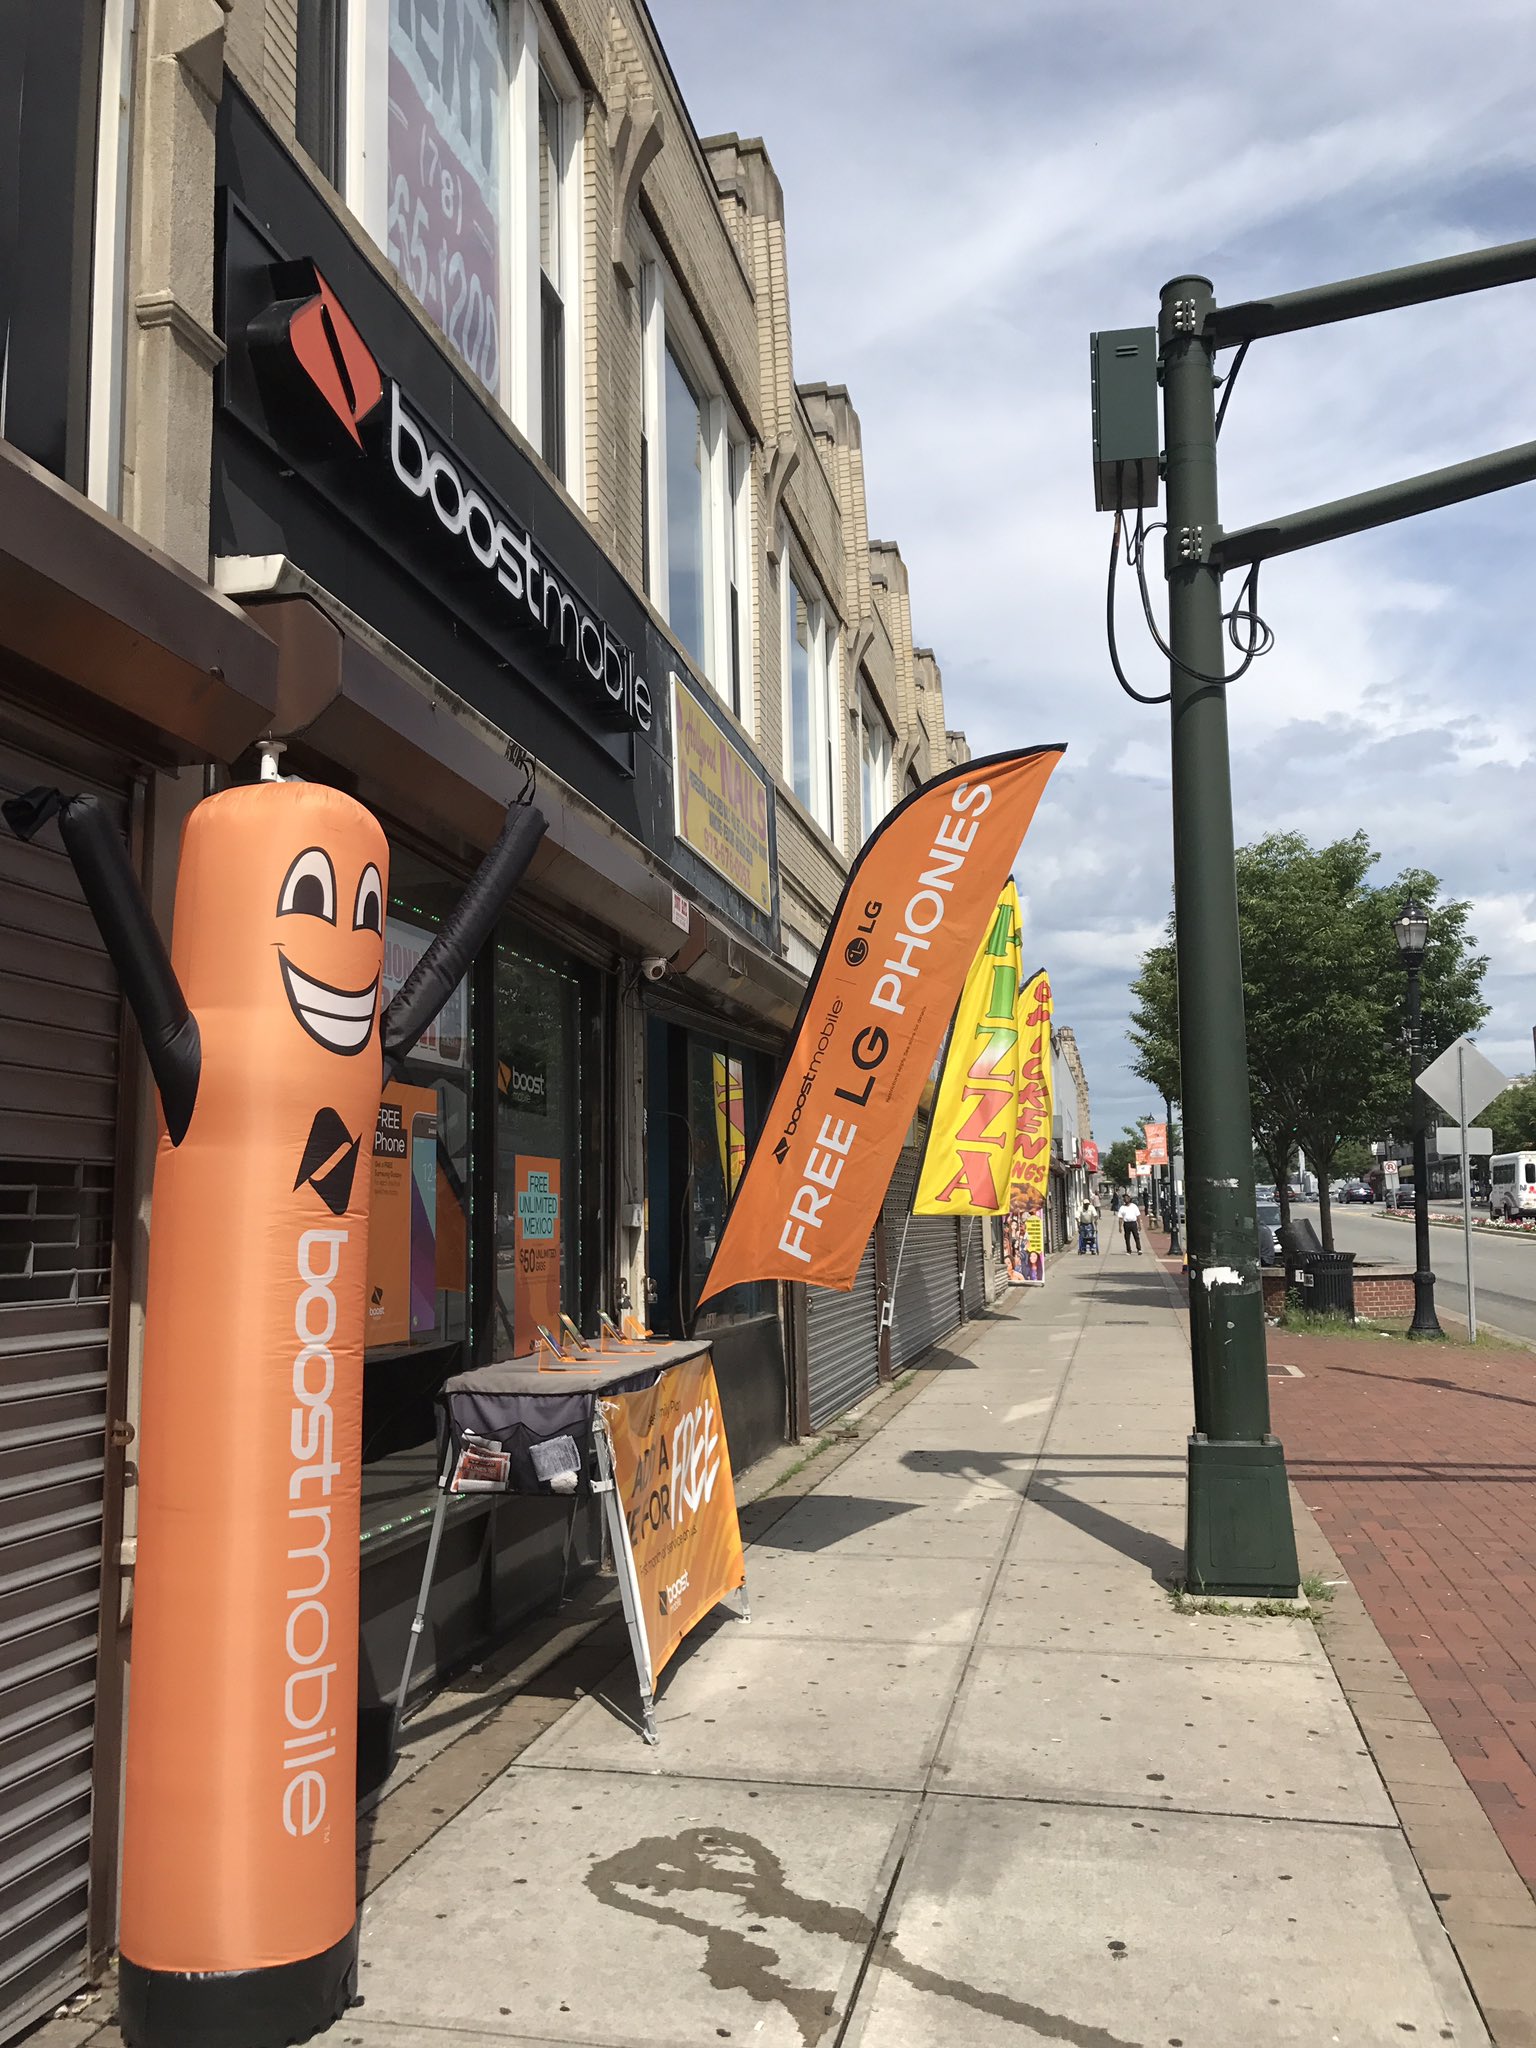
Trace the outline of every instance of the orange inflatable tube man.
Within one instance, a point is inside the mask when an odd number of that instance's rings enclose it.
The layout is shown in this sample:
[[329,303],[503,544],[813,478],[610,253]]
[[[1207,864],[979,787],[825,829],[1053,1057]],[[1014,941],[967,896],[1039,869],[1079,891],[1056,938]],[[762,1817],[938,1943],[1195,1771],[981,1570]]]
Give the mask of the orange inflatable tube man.
[[431,1021],[484,939],[545,829],[538,812],[515,805],[501,839],[405,988],[379,1013],[389,851],[380,825],[358,802],[330,788],[274,778],[209,797],[189,815],[180,854],[172,957],[167,958],[122,844],[94,800],[38,790],[5,806],[9,823],[27,837],[54,815],[141,1028],[165,1113],[155,1169],[144,1352],[139,1518],[122,1879],[120,2023],[133,2048],[270,2048],[303,2039],[342,2012],[356,1991],[355,1794],[361,1404],[372,1143],[383,1082]]

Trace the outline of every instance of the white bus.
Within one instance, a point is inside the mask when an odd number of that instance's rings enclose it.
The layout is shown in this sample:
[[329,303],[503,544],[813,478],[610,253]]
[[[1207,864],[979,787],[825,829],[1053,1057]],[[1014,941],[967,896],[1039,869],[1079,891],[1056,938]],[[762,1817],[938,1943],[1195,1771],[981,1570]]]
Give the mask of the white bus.
[[1536,1216],[1536,1150],[1494,1156],[1490,1162],[1489,1215],[1492,1220],[1513,1220],[1526,1216]]

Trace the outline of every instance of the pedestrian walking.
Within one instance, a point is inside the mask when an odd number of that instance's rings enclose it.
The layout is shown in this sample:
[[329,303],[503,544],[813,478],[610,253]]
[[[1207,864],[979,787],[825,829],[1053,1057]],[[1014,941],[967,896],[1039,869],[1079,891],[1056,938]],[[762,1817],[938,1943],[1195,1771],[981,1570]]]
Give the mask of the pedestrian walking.
[[1134,1198],[1128,1194],[1124,1202],[1116,1213],[1123,1230],[1125,1249],[1127,1253],[1133,1252],[1140,1253],[1142,1249],[1140,1230],[1141,1217],[1139,1208]]
[[1097,1229],[1100,1211],[1097,1204],[1089,1194],[1085,1194],[1079,1206],[1077,1217],[1078,1225],[1078,1255],[1097,1254],[1099,1249]]

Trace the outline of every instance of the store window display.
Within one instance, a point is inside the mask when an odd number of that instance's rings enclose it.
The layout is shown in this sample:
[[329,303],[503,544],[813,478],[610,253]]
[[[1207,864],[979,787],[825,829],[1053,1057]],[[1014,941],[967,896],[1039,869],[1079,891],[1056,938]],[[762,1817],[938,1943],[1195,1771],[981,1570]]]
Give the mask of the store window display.
[[508,921],[498,932],[495,957],[496,1106],[494,1327],[491,1356],[514,1356],[532,1352],[540,1324],[555,1333],[563,1312],[584,1329],[594,1330],[600,1283],[601,1176],[596,1155],[604,1080],[596,971]]
[[[373,1202],[369,1251],[364,1398],[364,1540],[381,1533],[413,1505],[429,1504],[435,1480],[435,1395],[441,1380],[464,1365],[470,1326],[471,1062],[469,980],[466,976],[384,1095],[373,1147]],[[391,848],[389,897],[384,926],[384,999],[404,984],[463,888],[460,880],[397,844]]]

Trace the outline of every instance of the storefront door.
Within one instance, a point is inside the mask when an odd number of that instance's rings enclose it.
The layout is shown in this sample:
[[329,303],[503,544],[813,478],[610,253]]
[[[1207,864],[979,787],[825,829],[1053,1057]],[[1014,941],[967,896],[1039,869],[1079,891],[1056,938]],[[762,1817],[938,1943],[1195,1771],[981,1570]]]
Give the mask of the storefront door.
[[603,1036],[598,972],[510,921],[498,931],[495,952],[495,1292],[491,1356],[506,1357],[532,1352],[540,1325],[557,1334],[562,1313],[587,1334],[595,1334],[597,1311],[613,1307],[603,1296],[603,1165],[600,1140],[604,1081]]

